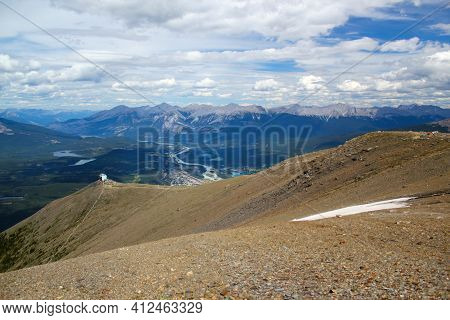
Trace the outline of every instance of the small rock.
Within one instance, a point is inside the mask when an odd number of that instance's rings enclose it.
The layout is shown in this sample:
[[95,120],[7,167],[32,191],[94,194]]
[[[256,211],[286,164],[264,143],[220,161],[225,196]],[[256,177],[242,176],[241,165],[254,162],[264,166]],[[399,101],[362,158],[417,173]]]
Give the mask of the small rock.
[[222,296],[226,296],[229,292],[230,291],[226,288],[222,289],[220,293]]
[[192,277],[194,273],[192,271],[188,271],[186,274],[186,276],[191,277]]

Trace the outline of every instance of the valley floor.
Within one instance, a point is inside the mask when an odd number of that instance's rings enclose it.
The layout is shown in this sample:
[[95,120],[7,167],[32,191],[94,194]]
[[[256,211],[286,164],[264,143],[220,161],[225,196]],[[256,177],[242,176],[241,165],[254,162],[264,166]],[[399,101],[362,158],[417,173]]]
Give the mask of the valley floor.
[[196,299],[356,299],[447,299],[449,290],[448,247],[448,232],[450,205],[450,194],[444,193],[412,200],[409,207],[314,221],[266,223],[166,239],[89,255],[11,272],[0,274],[0,299]]

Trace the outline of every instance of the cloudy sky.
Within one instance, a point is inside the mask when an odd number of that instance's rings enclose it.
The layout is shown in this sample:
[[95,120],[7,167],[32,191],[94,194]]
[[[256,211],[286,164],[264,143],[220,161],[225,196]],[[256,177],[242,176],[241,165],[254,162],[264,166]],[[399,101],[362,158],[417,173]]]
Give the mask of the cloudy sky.
[[[448,107],[450,99],[450,6],[441,1],[427,0],[404,1],[396,0],[301,0],[294,1],[252,0],[243,1],[231,0],[171,0],[0,0],[0,107],[29,107],[70,109],[102,109],[120,104],[135,106],[166,102],[182,105],[197,102],[223,105],[232,102],[244,104],[260,104],[268,107],[298,102],[309,105],[323,105],[340,102],[361,106],[374,105],[396,105],[404,103],[428,103]],[[102,71],[29,22],[25,17],[108,72]],[[434,14],[408,31],[404,32],[434,10]],[[387,44],[382,44],[401,33],[397,39]],[[378,48],[377,53],[357,64]],[[8,4],[24,18],[3,5]],[[349,71],[336,77],[354,65]]]

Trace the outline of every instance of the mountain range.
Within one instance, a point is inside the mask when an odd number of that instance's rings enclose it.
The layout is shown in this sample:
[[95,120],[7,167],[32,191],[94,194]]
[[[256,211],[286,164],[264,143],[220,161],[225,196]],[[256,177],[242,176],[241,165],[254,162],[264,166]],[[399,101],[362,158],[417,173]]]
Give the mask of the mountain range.
[[0,118],[4,118],[10,120],[27,124],[31,124],[43,126],[47,126],[52,123],[57,122],[61,122],[66,121],[70,119],[81,118],[87,117],[95,113],[95,111],[85,110],[62,110],[30,109],[9,108],[7,109],[0,109]]
[[208,128],[214,128],[254,126],[261,128],[269,125],[282,127],[293,126],[300,128],[309,125],[312,129],[312,136],[361,134],[370,131],[409,127],[450,118],[450,110],[430,105],[401,105],[397,107],[381,107],[359,108],[343,104],[337,104],[324,107],[303,106],[295,104],[269,109],[256,105],[245,105],[229,104],[225,106],[218,106],[194,104],[183,107],[163,103],[155,106],[145,106],[133,108],[122,105],[96,113],[84,118],[52,123],[47,127],[63,132],[80,135],[107,136],[123,136],[135,139],[138,127],[149,127],[161,131],[179,132],[183,130],[189,130],[193,131]]
[[[292,156],[337,146],[354,137],[372,131],[401,129],[406,130],[448,132],[449,110],[436,107],[415,105],[377,108],[356,108],[341,104],[323,107],[291,105],[268,110],[260,106],[230,104],[226,106],[192,105],[183,108],[166,104],[133,108],[121,106],[91,114],[85,118],[56,122],[59,112],[49,112],[46,127],[0,118],[0,198],[4,197],[0,204],[0,231],[5,229],[34,213],[50,201],[68,194],[94,181],[100,172],[105,172],[116,181],[174,185],[187,185],[203,183],[211,180],[252,173],[271,166]],[[245,130],[254,127],[262,129],[310,128],[310,134],[295,136],[283,142],[276,137],[258,137],[253,141],[245,136],[229,140],[192,142],[173,145],[168,143],[152,145],[145,143],[136,144],[137,129],[141,126],[172,133],[207,129],[218,130],[234,128]],[[21,110],[21,115],[34,115],[34,110]],[[149,155],[157,165],[147,167]],[[8,116],[13,116],[17,113],[2,112]]]

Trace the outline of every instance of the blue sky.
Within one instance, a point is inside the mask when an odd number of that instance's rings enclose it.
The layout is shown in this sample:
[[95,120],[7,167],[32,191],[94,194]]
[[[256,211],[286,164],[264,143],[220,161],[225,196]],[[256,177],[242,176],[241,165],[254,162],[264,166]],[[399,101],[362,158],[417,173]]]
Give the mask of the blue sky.
[[[7,4],[110,73],[113,78],[62,45],[7,8],[0,4],[0,108],[29,107],[64,109],[102,109],[121,104],[134,106],[165,102],[186,105],[190,103],[206,103],[224,105],[233,102],[244,104],[259,104],[269,107],[292,103],[323,105],[340,102],[358,106],[424,103],[448,107],[450,83],[450,10],[442,1],[358,0],[236,1],[183,1],[105,0],[99,1],[77,0],[69,1],[51,0],[6,0]],[[380,45],[389,40],[440,6],[440,10],[411,30],[403,34],[366,60],[345,73],[340,73],[365,57]]]

